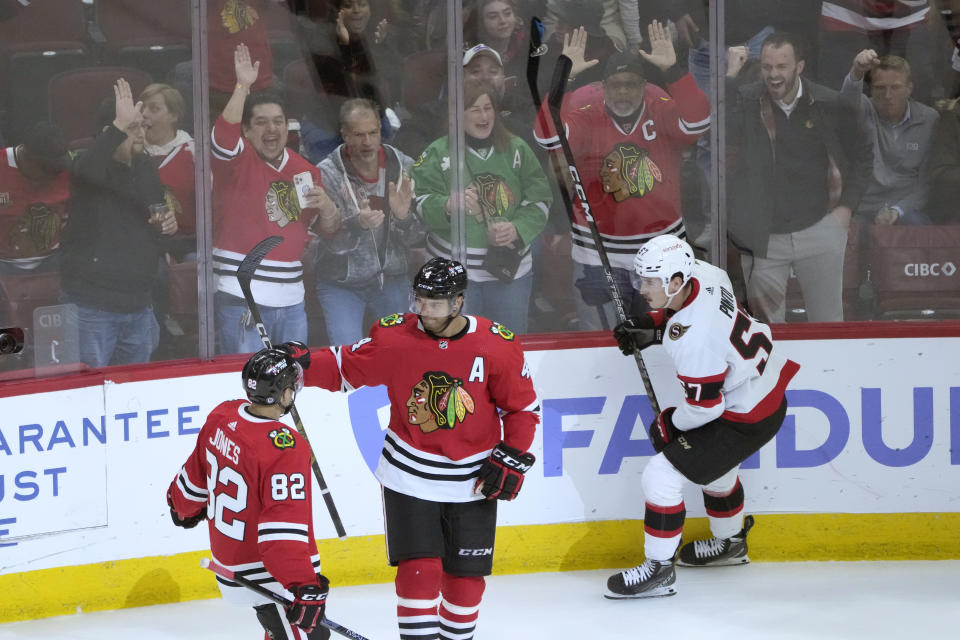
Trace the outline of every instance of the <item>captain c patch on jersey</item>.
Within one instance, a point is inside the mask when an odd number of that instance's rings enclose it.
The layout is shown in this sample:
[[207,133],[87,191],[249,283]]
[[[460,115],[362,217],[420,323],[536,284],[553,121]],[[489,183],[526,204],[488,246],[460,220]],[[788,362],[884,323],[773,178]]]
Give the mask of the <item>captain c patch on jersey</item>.
[[409,423],[418,425],[422,433],[430,433],[439,429],[453,429],[458,423],[463,422],[468,414],[473,414],[475,410],[474,400],[463,387],[463,381],[444,372],[430,371],[425,373],[420,381],[412,389],[407,404]]

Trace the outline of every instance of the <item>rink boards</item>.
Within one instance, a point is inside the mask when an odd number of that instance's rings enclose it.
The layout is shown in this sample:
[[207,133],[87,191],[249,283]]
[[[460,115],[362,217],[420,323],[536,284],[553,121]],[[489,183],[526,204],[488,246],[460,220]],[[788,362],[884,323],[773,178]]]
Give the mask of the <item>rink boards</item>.
[[[238,358],[216,364],[137,368],[43,383],[43,392],[0,398],[0,621],[217,596],[214,580],[198,566],[208,544],[204,527],[186,531],[172,527],[164,499],[165,489],[192,448],[207,412],[221,400],[241,396]],[[778,437],[745,463],[741,474],[749,512],[758,516],[749,551],[754,561],[957,558],[960,550],[960,338],[945,330],[927,337],[885,336],[878,328],[875,337],[802,339],[803,331],[779,336],[778,349],[803,366],[787,392],[790,410]],[[641,559],[643,503],[639,476],[652,452],[645,430],[653,416],[633,359],[621,356],[606,338],[586,337],[529,342],[527,360],[543,404],[543,421],[532,450],[538,458],[516,503],[501,503],[495,569],[500,573],[588,569],[636,564]],[[326,575],[340,585],[392,580],[393,571],[385,565],[379,485],[373,475],[388,415],[386,391],[378,387],[342,395],[307,388],[296,402],[350,538],[338,541],[318,493],[315,497],[315,524]],[[679,403],[682,391],[661,348],[648,349],[645,359],[662,407]],[[686,494],[687,539],[707,533],[699,490]]]

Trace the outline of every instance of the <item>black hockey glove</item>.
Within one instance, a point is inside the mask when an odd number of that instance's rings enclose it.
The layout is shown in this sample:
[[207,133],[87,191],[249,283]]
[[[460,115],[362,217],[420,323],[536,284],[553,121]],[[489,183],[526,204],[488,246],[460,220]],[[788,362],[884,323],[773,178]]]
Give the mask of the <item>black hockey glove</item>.
[[649,432],[650,440],[655,451],[659,453],[663,450],[668,443],[676,439],[682,432],[674,426],[672,419],[672,415],[676,408],[668,407],[661,412],[657,418],[651,424]]
[[180,517],[174,508],[171,493],[173,487],[168,487],[167,496],[167,503],[169,507],[172,521],[175,526],[186,529],[190,529],[194,527],[202,521],[206,519],[206,508],[203,508],[198,514],[184,518]]
[[522,452],[501,442],[494,447],[490,455],[484,462],[480,470],[478,480],[475,486],[487,499],[514,500],[522,487],[525,473],[535,464],[535,456],[528,452]]
[[657,309],[645,313],[638,317],[629,317],[614,328],[613,335],[622,353],[628,356],[640,351],[653,344],[662,344],[663,334],[667,321],[673,314],[672,310]]
[[329,581],[324,575],[317,575],[319,584],[293,585],[289,589],[295,596],[295,600],[287,607],[286,612],[287,619],[293,624],[299,627],[309,634],[324,616],[326,599],[329,591]]
[[298,341],[288,341],[277,346],[277,348],[287,353],[293,360],[299,364],[304,371],[309,368],[311,361],[310,351],[305,343]]

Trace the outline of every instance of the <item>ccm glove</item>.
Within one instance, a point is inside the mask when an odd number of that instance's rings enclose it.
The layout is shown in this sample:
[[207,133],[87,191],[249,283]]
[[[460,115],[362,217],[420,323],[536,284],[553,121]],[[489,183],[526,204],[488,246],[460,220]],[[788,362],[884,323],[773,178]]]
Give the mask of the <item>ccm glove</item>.
[[614,328],[613,335],[622,353],[629,356],[651,345],[662,343],[664,330],[668,320],[673,314],[672,310],[657,309],[645,313],[638,317],[629,317]]
[[488,499],[513,500],[519,492],[522,486],[525,473],[535,464],[535,456],[528,452],[522,452],[501,442],[493,448],[490,455],[484,462],[480,470],[479,478],[475,486],[475,491],[479,487],[480,492]]
[[287,353],[293,360],[299,364],[304,371],[309,368],[311,361],[311,355],[308,346],[302,342],[298,341],[289,341],[278,345],[278,348]]
[[649,432],[650,440],[656,452],[660,453],[668,443],[676,439],[682,432],[674,426],[672,419],[672,415],[676,408],[670,407],[663,410],[656,419],[651,424]]
[[206,509],[204,508],[194,516],[190,516],[182,519],[173,507],[172,492],[172,486],[168,488],[166,499],[170,510],[171,518],[175,526],[186,529],[190,529],[194,527],[200,522],[206,519]]
[[324,575],[317,575],[319,584],[293,585],[289,589],[295,596],[295,600],[287,607],[286,612],[287,619],[293,624],[299,627],[309,634],[315,628],[317,624],[325,615],[325,604],[329,589],[329,581]]

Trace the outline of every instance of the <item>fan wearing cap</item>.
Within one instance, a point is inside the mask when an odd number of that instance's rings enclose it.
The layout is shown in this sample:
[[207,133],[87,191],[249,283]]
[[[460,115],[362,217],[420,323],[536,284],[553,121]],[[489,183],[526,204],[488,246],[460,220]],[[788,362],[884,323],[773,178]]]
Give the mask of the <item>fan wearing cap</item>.
[[[674,564],[703,567],[748,564],[746,535],[753,523],[752,515],[744,518],[744,490],[738,478],[739,465],[773,438],[784,422],[787,406],[785,390],[800,365],[786,358],[773,339],[770,327],[739,310],[729,277],[723,270],[694,258],[691,246],[673,235],[661,235],[647,242],[634,256],[632,282],[653,310],[623,322],[613,331],[619,347],[626,356],[653,344],[660,344],[673,362],[683,399],[677,407],[665,407],[650,426],[650,441],[656,453],[647,464],[640,479],[645,505],[644,563],[609,577],[605,596],[613,599],[664,596],[676,594]],[[680,545],[685,516],[683,489],[690,484],[699,485],[713,538]]]
[[55,251],[59,245],[61,233],[67,217],[66,204],[69,197],[69,176],[66,170],[70,161],[63,135],[57,126],[49,122],[38,122],[29,128],[20,144],[4,148],[0,162],[0,275],[56,269]]
[[531,447],[540,418],[540,405],[521,346],[513,332],[498,322],[462,313],[464,300],[475,287],[462,263],[436,256],[421,267],[413,281],[410,312],[382,317],[357,344],[313,350],[304,361],[299,354],[294,359],[307,366],[305,385],[346,392],[362,386],[385,385],[390,402],[390,417],[382,452],[375,473],[382,486],[388,562],[396,568],[397,619],[401,638],[473,638],[485,585],[493,565],[498,501],[516,499],[535,460]]
[[[678,67],[674,46],[664,27],[656,20],[648,26],[651,53],[642,52],[643,59],[628,53],[613,54],[605,63],[602,82],[584,86],[564,98],[561,116],[590,210],[600,234],[621,293],[628,305],[634,300],[628,281],[633,256],[647,240],[665,233],[685,236],[681,206],[680,183],[681,152],[710,128],[710,104],[690,74]],[[615,311],[582,201],[576,199],[572,232],[574,269],[573,280],[580,293],[575,297],[581,326],[595,331],[613,325]],[[542,106],[534,132],[540,146],[560,153],[561,142],[546,104]],[[563,51],[573,62],[575,70],[591,63],[584,60],[585,39],[572,37]],[[667,83],[666,91],[647,82],[645,69],[648,64],[660,69]]]

